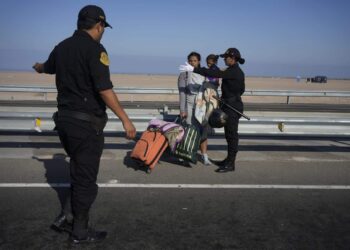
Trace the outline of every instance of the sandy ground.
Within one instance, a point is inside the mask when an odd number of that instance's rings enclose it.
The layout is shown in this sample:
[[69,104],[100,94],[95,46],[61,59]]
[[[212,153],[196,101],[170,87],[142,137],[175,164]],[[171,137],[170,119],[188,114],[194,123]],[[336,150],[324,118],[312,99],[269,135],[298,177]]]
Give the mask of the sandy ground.
[[[332,90],[341,91],[350,91],[350,80],[329,80],[327,84],[307,83],[303,80],[297,83],[295,79],[281,78],[246,77],[246,89],[259,90],[303,90],[308,91],[312,90],[321,91],[328,91]],[[117,74],[113,74],[110,76],[115,87],[144,87],[177,88],[177,75],[139,75]],[[54,86],[55,79],[53,75],[37,74],[34,72],[0,72],[0,85],[16,85],[20,86],[24,85],[37,86]],[[350,104],[350,98],[302,98],[292,97],[289,102],[301,103],[335,103]],[[135,96],[131,95],[120,95],[120,100],[147,100],[170,101],[174,101],[178,100],[178,96],[139,95]],[[249,102],[285,102],[287,98],[271,97],[244,97],[244,101]],[[0,94],[0,99],[16,99],[20,97],[18,95],[8,94]],[[33,94],[29,97],[21,95],[21,99],[33,98]],[[47,96],[50,100],[55,98],[55,94]],[[42,98],[42,94],[37,94],[36,98]]]

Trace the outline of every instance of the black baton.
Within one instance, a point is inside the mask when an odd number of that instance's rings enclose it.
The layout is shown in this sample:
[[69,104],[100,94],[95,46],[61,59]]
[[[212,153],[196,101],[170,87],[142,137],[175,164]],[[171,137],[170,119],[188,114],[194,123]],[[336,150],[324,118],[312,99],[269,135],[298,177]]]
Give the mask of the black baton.
[[237,113],[243,117],[248,120],[251,120],[249,119],[251,118],[246,115],[242,113],[230,105],[228,104],[222,99],[216,96],[213,96],[213,98],[217,100],[222,103],[222,104],[227,106],[229,108]]

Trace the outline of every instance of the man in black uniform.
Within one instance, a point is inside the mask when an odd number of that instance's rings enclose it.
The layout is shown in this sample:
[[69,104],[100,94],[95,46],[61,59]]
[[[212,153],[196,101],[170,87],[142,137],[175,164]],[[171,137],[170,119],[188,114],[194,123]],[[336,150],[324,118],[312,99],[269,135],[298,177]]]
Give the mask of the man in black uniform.
[[[108,56],[106,50],[100,43],[105,27],[111,27],[107,22],[103,11],[99,6],[89,5],[81,9],[78,16],[77,29],[72,36],[63,41],[56,46],[45,63],[37,63],[32,67],[39,73],[56,74],[56,79],[58,110],[54,115],[54,119],[60,140],[65,150],[70,157],[71,193],[71,201],[73,216],[73,226],[71,239],[74,244],[94,242],[105,239],[107,232],[95,231],[88,227],[89,211],[97,195],[98,187],[96,183],[100,160],[104,144],[103,130],[107,121],[106,104],[119,118],[123,124],[127,138],[131,139],[135,137],[136,131],[134,126],[121,106],[117,97],[113,90],[113,86],[110,77]],[[67,229],[68,223],[67,218],[64,213],[53,224],[59,229]]]
[[[226,103],[243,113],[243,103],[241,97],[245,90],[245,75],[237,63],[244,64],[245,60],[241,56],[239,50],[235,48],[230,48],[224,53],[219,56],[224,58],[227,69],[223,71],[203,68],[194,68],[188,64],[179,66],[181,71],[192,71],[201,75],[211,77],[222,78],[222,83],[221,87],[222,93],[222,98]],[[228,119],[224,128],[225,132],[225,137],[228,144],[228,154],[225,160],[216,163],[220,167],[215,171],[221,173],[235,170],[235,161],[238,150],[238,144],[239,140],[238,133],[238,124],[241,116],[237,113],[224,105],[222,108],[224,112],[228,115]]]

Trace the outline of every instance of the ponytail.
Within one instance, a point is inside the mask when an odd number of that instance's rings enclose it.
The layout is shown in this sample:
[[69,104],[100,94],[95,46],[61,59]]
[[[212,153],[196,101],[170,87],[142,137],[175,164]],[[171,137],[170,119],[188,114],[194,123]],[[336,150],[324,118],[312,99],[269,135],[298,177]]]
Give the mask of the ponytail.
[[245,63],[245,59],[243,58],[238,58],[238,60],[237,60],[239,64],[244,64]]

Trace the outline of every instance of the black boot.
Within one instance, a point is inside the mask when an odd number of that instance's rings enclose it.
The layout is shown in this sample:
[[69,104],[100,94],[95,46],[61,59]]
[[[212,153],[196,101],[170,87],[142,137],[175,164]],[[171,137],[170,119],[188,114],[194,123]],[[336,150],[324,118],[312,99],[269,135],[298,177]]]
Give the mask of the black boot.
[[231,157],[227,159],[223,165],[219,166],[220,167],[216,170],[215,171],[219,173],[223,173],[233,171],[235,170],[235,161],[236,157],[234,156],[235,157]]
[[224,160],[218,161],[213,161],[213,163],[219,167],[223,167],[226,163],[227,159],[226,157]]
[[72,234],[70,238],[71,243],[75,245],[89,243],[94,243],[99,242],[105,239],[107,235],[107,232],[101,231],[96,231],[90,228],[88,228],[88,223],[89,219],[88,215],[84,214],[80,214],[82,215],[75,216],[74,219],[73,230]]
[[80,238],[73,235],[71,236],[70,241],[71,239],[71,244],[76,245],[82,244],[95,243],[103,241],[106,237],[107,236],[107,232],[103,231],[96,231],[92,229],[89,228],[87,234],[84,238]]
[[61,213],[55,220],[52,224],[50,228],[58,232],[65,232],[72,233],[72,229],[73,227],[72,222],[69,222],[65,214]]

